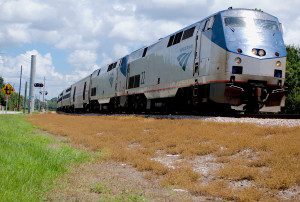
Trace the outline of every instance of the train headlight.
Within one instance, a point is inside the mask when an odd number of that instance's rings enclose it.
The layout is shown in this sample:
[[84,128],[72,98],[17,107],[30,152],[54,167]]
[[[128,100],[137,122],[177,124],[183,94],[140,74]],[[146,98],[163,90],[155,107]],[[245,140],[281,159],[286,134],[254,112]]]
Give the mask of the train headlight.
[[237,64],[241,64],[242,61],[240,57],[236,57],[235,60],[236,65]]
[[242,49],[238,48],[237,51],[237,52],[241,54],[243,52]]
[[266,53],[262,48],[260,51],[259,49],[258,55],[261,56],[265,56],[266,54]]
[[279,61],[277,61],[276,64],[277,67],[281,67],[282,63]]
[[252,49],[252,53],[255,55],[257,55],[257,49]]

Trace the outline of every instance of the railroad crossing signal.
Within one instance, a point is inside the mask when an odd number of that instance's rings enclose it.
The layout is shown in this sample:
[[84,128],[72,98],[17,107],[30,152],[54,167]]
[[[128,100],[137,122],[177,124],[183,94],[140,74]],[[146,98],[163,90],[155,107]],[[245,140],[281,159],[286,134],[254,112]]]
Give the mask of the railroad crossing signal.
[[34,87],[43,87],[45,85],[42,83],[34,83]]
[[5,95],[9,96],[10,95],[15,91],[13,87],[12,87],[9,83],[5,85],[2,89],[2,91]]

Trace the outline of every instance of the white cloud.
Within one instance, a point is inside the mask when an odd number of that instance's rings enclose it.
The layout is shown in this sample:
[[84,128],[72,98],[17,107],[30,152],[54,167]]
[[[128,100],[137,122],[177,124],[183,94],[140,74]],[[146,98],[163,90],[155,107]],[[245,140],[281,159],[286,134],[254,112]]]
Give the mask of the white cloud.
[[57,89],[62,88],[67,85],[66,84],[65,76],[57,72],[57,70],[54,66],[52,61],[52,57],[50,53],[46,53],[45,55],[40,54],[37,50],[31,50],[14,57],[3,56],[3,62],[0,66],[0,75],[2,75],[7,83],[8,81],[18,89],[19,83],[20,68],[22,64],[23,70],[23,91],[24,89],[24,84],[27,80],[29,82],[30,75],[31,59],[31,55],[36,55],[36,76],[35,82],[42,82],[44,77],[46,77],[46,82],[50,96],[56,96]]
[[129,53],[129,49],[127,47],[120,44],[116,44],[113,49],[115,57],[117,58],[121,58],[123,56],[127,55]]
[[287,30],[285,25],[284,28],[284,35],[283,35],[286,40],[285,39],[285,43],[290,44],[297,45],[299,46],[300,27],[300,16],[294,20],[294,26],[288,29]]
[[[241,1],[229,0],[225,2],[222,0],[213,0],[209,1],[205,0],[157,0],[141,1],[129,0],[120,2],[119,0],[105,0],[101,1],[84,0],[74,1],[70,0],[60,1],[55,1],[47,0],[43,1],[33,0],[5,0],[0,5],[0,45],[12,43],[18,44],[34,42],[41,42],[51,44],[57,48],[61,49],[65,49],[73,51],[77,49],[97,50],[110,39],[106,36],[111,36],[118,39],[117,43],[124,40],[143,42],[150,42],[179,28],[201,19],[214,12],[228,8],[229,6],[238,7],[254,8],[258,7],[279,17],[286,26],[288,32],[294,32],[294,24],[295,20],[299,15],[298,9],[300,2],[295,0],[284,2],[280,0],[252,1],[245,2]],[[292,34],[287,34],[287,41],[298,42]],[[114,43],[112,40],[108,43]]]
[[42,1],[28,0],[15,0],[9,1],[5,0],[7,1],[2,2],[0,6],[0,19],[2,19],[2,21],[14,23],[25,23],[29,22],[31,23],[45,20],[45,19],[54,17],[56,12],[55,11],[52,6],[41,2]]
[[70,54],[70,55],[68,59],[68,62],[74,66],[75,68],[76,66],[76,70],[90,70],[94,68],[92,67],[96,65],[97,56],[96,53],[86,50],[77,50]]
[[208,2],[206,1],[208,0],[171,0],[173,1],[167,0],[150,0],[149,4],[158,6],[166,8],[180,8],[184,7],[188,5],[188,6],[193,5],[199,5],[197,6],[203,5]]
[[17,43],[27,43],[31,41],[31,38],[29,34],[26,29],[26,26],[19,24],[15,24],[7,26],[6,35],[6,39]]
[[[35,82],[43,82],[44,76],[46,80],[46,89],[49,93],[48,98],[56,97],[58,93],[69,86],[73,83],[88,75],[94,70],[99,68],[97,65],[91,66],[87,69],[77,69],[73,71],[69,74],[65,74],[59,73],[53,64],[53,59],[50,53],[42,54],[35,50],[31,50],[21,54],[15,57],[3,56],[0,59],[0,75],[3,75],[5,82],[10,82],[15,88],[17,91],[19,88],[19,82],[20,68],[22,64],[23,70],[22,94],[24,94],[24,90],[25,82],[27,81],[29,86],[31,62],[31,55],[36,55],[36,71]],[[72,61],[76,62],[77,58],[78,59],[79,62],[87,63],[91,62],[95,60],[95,54],[83,51],[75,51],[73,55]],[[36,89],[34,94],[38,94],[38,89]]]
[[113,4],[113,9],[118,12],[127,12],[131,13],[136,11],[136,5],[127,3],[123,3],[122,1],[122,4],[118,3],[117,4]]
[[149,19],[143,18],[138,19],[135,17],[128,17],[126,18],[122,17],[124,18],[119,18],[114,25],[112,30],[109,35],[110,37],[121,38],[131,41],[139,41],[148,43],[152,41],[152,42],[163,36],[175,31],[181,28],[183,26],[180,24],[175,22],[160,20],[153,21]]
[[95,50],[99,46],[99,42],[97,40],[89,39],[91,40],[84,39],[82,35],[76,34],[72,34],[74,35],[64,35],[59,37],[60,39],[54,46],[60,49],[72,49],[70,50],[79,49],[86,49]]

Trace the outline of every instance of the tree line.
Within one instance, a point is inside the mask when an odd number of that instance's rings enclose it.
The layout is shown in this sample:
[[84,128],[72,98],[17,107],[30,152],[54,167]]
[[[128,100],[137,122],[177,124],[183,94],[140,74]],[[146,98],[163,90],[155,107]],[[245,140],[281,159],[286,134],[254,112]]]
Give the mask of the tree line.
[[[283,109],[282,113],[287,113],[300,114],[300,48],[290,44],[287,48],[287,55],[286,76],[285,85],[287,89],[287,95],[285,108]],[[10,97],[10,100],[8,104],[8,109],[13,110],[17,108],[18,98],[18,93],[14,92]],[[57,106],[57,98],[53,98],[47,101],[47,105],[49,110],[55,110]],[[1,90],[0,95],[0,105],[5,106],[5,96]],[[4,80],[0,74],[0,89],[5,85]],[[21,109],[23,106],[23,96],[21,96],[20,103]],[[35,102],[35,106],[38,107],[41,101],[37,100]]]
[[286,105],[284,111],[285,113],[289,113],[300,114],[300,48],[292,45],[293,46],[287,46],[287,62],[286,77],[286,81],[285,85],[287,88],[287,94]]
[[[16,110],[18,107],[18,93],[14,92],[10,95],[8,105],[8,110]],[[5,106],[6,104],[5,95],[1,90],[0,95],[0,105]],[[2,89],[4,87],[5,83],[4,79],[0,76],[0,89]],[[24,99],[22,95],[20,97],[20,107],[21,109],[23,105],[23,101]]]

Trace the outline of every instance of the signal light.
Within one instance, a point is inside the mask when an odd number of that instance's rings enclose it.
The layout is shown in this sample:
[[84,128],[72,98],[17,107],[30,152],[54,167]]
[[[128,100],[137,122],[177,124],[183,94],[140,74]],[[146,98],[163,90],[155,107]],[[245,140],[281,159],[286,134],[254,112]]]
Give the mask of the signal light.
[[43,87],[45,85],[42,83],[34,83],[34,87]]

